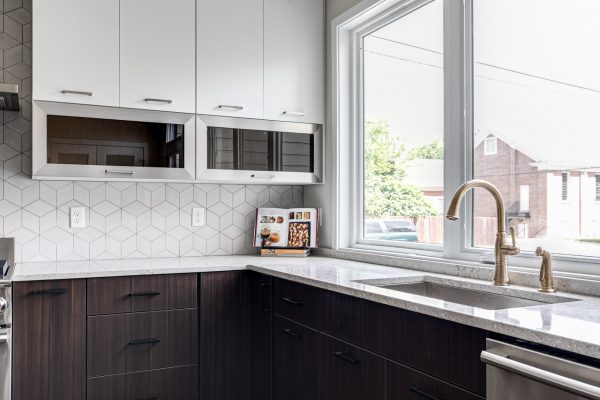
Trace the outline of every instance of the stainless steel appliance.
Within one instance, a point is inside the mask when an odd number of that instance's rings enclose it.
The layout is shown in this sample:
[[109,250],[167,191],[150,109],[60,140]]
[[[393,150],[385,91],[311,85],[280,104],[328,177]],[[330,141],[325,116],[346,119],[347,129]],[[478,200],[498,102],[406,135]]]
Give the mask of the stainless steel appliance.
[[600,369],[582,362],[577,359],[567,359],[561,356],[551,355],[537,349],[528,348],[488,338],[486,349],[481,355],[482,361],[487,364],[487,400],[507,399],[514,400],[524,399],[531,400],[568,400],[589,399],[600,400]]
[[9,400],[11,397],[11,376],[12,372],[11,368],[12,364],[12,298],[11,277],[14,266],[14,238],[0,238],[0,400]]

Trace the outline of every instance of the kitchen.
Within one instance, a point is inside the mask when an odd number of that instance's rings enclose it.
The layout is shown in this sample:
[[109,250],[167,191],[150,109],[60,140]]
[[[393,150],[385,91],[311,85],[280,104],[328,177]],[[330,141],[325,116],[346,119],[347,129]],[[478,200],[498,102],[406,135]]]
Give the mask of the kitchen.
[[[570,6],[554,0],[57,0],[3,0],[2,13],[0,106],[2,111],[0,237],[0,400],[294,399],[600,399],[600,244],[600,169],[595,143],[600,84],[597,79],[600,6],[592,0],[579,0]],[[262,257],[259,248],[288,243],[283,230],[264,227],[297,219],[306,227],[302,257]],[[263,209],[280,210],[271,218],[257,218]]]

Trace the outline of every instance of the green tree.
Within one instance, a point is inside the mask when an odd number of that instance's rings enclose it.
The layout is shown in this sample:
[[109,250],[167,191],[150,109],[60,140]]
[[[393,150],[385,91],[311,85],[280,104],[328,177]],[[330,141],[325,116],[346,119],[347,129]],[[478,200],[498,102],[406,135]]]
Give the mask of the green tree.
[[441,139],[437,139],[432,142],[412,150],[410,153],[410,159],[427,159],[442,160],[444,155],[443,143]]
[[365,150],[365,213],[368,218],[375,218],[393,216],[403,216],[415,219],[421,216],[435,215],[435,209],[419,189],[414,186],[403,183],[406,173],[406,167],[411,158],[411,153],[406,147],[405,143],[398,137],[392,134],[388,123],[381,121],[367,121],[366,125],[364,142]]

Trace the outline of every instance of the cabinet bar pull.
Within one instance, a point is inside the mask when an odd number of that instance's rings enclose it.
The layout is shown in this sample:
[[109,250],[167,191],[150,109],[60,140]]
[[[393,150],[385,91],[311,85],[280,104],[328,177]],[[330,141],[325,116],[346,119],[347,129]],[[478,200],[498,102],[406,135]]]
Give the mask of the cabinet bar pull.
[[136,345],[151,344],[155,344],[160,342],[160,339],[154,338],[150,338],[146,339],[138,339],[129,341],[128,345]]
[[229,105],[220,105],[216,108],[221,109],[227,109],[240,111],[244,109],[244,107],[243,106]]
[[281,330],[288,335],[289,335],[296,338],[301,338],[302,336],[301,334],[297,333],[292,330],[288,328]]
[[133,292],[129,293],[129,296],[132,297],[137,297],[152,296],[156,296],[160,295],[160,292],[154,291],[146,291],[144,292]]
[[131,170],[113,170],[105,169],[105,174],[112,174],[129,175],[133,175],[135,171]]
[[292,116],[302,117],[306,115],[306,113],[305,112],[289,111],[283,111],[284,116],[285,115]]
[[288,303],[295,305],[302,305],[307,303],[306,301],[302,301],[296,300],[292,298],[288,297],[283,297],[282,300]]
[[431,395],[423,391],[416,386],[410,386],[409,389],[412,392],[425,399],[430,400],[439,400],[439,398]]
[[157,103],[172,104],[173,102],[172,100],[168,99],[149,98],[145,98],[144,101],[147,102]]
[[355,359],[347,355],[340,351],[332,353],[335,355],[335,356],[343,360],[353,364],[357,364],[361,362],[359,361],[361,360]]
[[49,289],[33,291],[30,293],[33,295],[57,295],[67,293],[67,289],[61,288],[57,288],[55,289]]
[[63,94],[71,94],[87,96],[93,96],[93,93],[91,92],[85,91],[67,90],[61,90],[60,93]]

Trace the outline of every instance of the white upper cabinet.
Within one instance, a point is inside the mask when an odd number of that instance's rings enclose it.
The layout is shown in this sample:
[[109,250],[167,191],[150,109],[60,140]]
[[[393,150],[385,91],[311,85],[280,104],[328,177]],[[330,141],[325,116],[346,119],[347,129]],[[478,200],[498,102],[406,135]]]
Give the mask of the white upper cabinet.
[[323,123],[324,117],[324,23],[323,0],[264,0],[264,119],[300,122]]
[[119,0],[34,0],[32,6],[35,25],[33,31],[34,54],[33,67],[33,100],[41,100],[109,106],[117,106],[119,101]]
[[263,0],[197,0],[197,113],[263,119]]
[[191,113],[195,113],[195,0],[121,0],[120,32],[120,107]]

